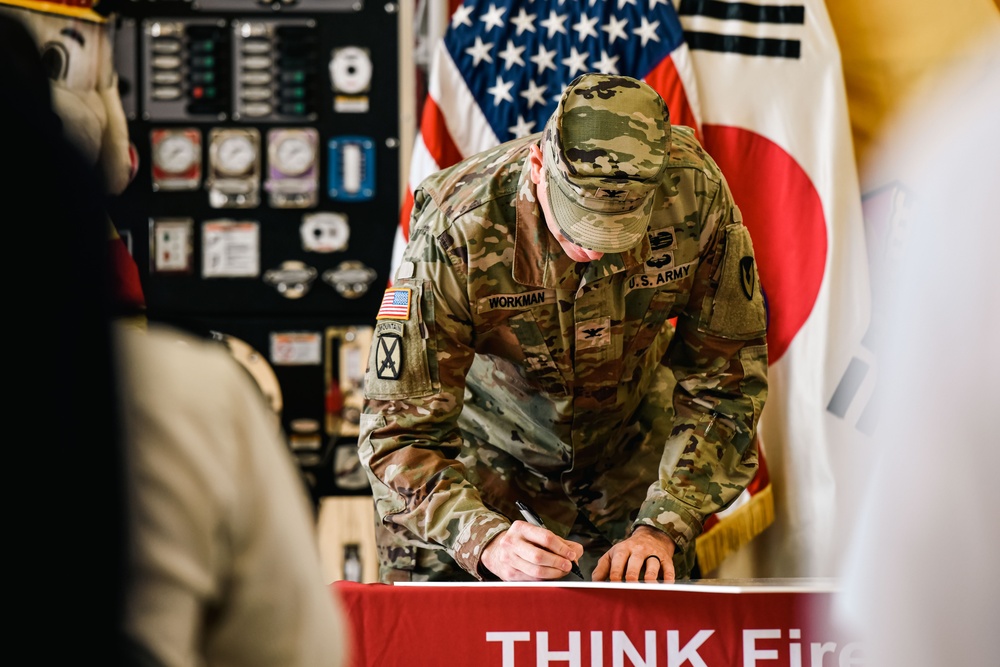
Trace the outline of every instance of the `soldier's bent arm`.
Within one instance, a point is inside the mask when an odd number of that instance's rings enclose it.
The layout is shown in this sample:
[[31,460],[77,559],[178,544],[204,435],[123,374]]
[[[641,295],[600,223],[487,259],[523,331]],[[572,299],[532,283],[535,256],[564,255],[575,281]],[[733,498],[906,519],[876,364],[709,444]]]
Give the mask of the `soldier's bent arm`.
[[[398,273],[393,288],[409,291],[410,310],[406,319],[377,320],[366,383],[366,400],[361,425],[359,453],[371,483],[376,507],[385,527],[404,530],[428,547],[441,545],[462,568],[481,578],[478,568],[482,547],[498,534],[510,527],[510,520],[485,506],[477,489],[466,480],[464,466],[456,459],[462,440],[456,421],[462,410],[466,376],[474,358],[472,317],[461,260],[448,254],[441,241],[453,248],[462,244],[448,243],[448,222],[428,194],[417,191],[412,236],[401,264],[413,273],[407,278]],[[396,356],[378,352],[377,345],[398,346]]]
[[681,572],[694,555],[688,551],[707,517],[731,504],[756,475],[758,459],[756,427],[767,393],[766,313],[749,233],[721,175],[706,210],[705,242],[688,306],[677,318],[676,334],[661,363],[671,368],[677,380],[673,401],[675,421],[660,462],[659,480],[650,486],[646,499],[633,526],[650,525],[666,532],[679,547],[674,559]]

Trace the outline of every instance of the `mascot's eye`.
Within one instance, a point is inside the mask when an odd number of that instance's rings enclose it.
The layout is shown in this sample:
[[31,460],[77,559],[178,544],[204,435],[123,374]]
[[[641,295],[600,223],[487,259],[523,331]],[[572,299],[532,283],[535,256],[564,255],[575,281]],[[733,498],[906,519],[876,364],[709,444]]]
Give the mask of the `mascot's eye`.
[[64,45],[60,43],[49,43],[42,48],[41,53],[41,57],[43,65],[50,79],[54,81],[61,81],[65,80],[68,72],[68,52]]

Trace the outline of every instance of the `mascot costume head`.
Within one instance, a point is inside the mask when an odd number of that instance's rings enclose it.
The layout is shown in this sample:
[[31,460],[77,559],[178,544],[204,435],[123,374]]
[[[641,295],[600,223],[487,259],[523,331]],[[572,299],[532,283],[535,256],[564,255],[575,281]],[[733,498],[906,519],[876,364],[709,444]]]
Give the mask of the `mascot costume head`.
[[[53,105],[63,122],[64,132],[101,174],[110,195],[120,195],[135,176],[138,164],[137,153],[129,140],[127,121],[118,91],[118,80],[113,63],[113,28],[108,0],[0,0],[0,11],[20,20],[28,29],[36,41],[51,82]],[[136,265],[113,224],[109,221],[109,238],[116,282],[116,297],[124,314],[142,316],[145,311],[145,302]]]

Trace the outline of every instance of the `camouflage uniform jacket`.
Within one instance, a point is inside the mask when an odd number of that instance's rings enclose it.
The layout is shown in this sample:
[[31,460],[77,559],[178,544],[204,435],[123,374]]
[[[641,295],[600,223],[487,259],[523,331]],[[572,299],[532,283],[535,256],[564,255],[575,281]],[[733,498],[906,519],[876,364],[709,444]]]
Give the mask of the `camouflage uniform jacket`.
[[[514,500],[528,500],[556,533],[566,534],[580,511],[596,527],[624,517],[626,528],[608,536],[612,544],[642,523],[665,531],[677,544],[680,564],[707,516],[729,505],[756,474],[756,424],[766,396],[766,318],[750,238],[722,174],[687,127],[674,126],[667,170],[658,188],[649,233],[636,248],[583,264],[568,259],[543,222],[528,169],[528,148],[540,135],[513,140],[429,177],[415,193],[411,237],[387,299],[400,305],[379,315],[369,356],[359,448],[382,524],[416,546],[441,549],[477,579],[481,549],[517,517]],[[500,471],[490,489],[478,488],[458,453],[471,442],[486,443],[541,481],[534,487],[552,499],[515,498],[512,488],[493,488],[507,476]],[[626,425],[642,409],[669,421],[652,460],[628,454]],[[616,507],[619,487],[646,480],[635,508]]]

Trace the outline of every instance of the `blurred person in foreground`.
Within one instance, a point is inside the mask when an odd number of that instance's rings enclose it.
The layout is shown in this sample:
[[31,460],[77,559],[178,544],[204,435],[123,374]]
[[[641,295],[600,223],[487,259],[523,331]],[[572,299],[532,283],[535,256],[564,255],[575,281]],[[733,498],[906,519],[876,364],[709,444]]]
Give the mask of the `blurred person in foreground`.
[[314,527],[306,489],[280,431],[279,421],[248,374],[218,342],[198,339],[150,322],[148,331],[117,324],[115,341],[119,360],[131,537],[125,626],[129,636],[156,657],[156,664],[178,667],[204,665],[335,667],[346,664],[347,640],[344,618],[322,576]]
[[839,618],[868,648],[866,664],[876,667],[938,667],[957,663],[966,667],[992,667],[1000,658],[1000,500],[994,490],[1000,463],[1000,439],[996,426],[995,387],[1000,376],[997,336],[1000,329],[1000,282],[996,272],[1000,225],[1000,31],[992,30],[960,60],[942,67],[914,99],[892,133],[881,161],[904,174],[903,182],[911,196],[898,263],[888,269],[893,287],[892,309],[878,348],[881,370],[877,392],[883,413],[868,456],[856,465],[860,498],[854,532],[842,572],[843,591],[837,605]]
[[[722,173],[688,127],[671,125],[665,102],[649,85],[634,78],[590,73],[571,81],[543,132],[504,143],[427,178],[416,191],[409,243],[377,316],[366,378],[359,452],[374,492],[381,580],[551,580],[568,576],[575,560],[592,580],[669,581],[691,575],[695,542],[707,516],[728,506],[755,476],[758,458],[756,427],[767,393],[766,315],[750,237]],[[535,510],[546,527],[519,520],[518,500]]]
[[10,306],[31,326],[9,376],[16,387],[12,415],[34,427],[30,466],[19,460],[10,468],[42,482],[26,491],[25,511],[14,513],[11,532],[27,557],[13,567],[19,574],[30,571],[31,596],[18,609],[49,636],[29,646],[31,658],[46,664],[94,661],[103,665],[194,667],[217,665],[339,667],[347,662],[346,619],[323,577],[307,494],[273,413],[252,380],[222,346],[160,325],[135,326],[132,304],[121,301],[107,239],[107,192],[100,173],[64,129],[34,36],[16,16],[0,14],[0,125],[9,131],[8,149],[18,156],[18,167],[0,180],[5,205],[28,205],[35,225],[12,225],[8,237],[11,274],[32,288],[11,290]]

